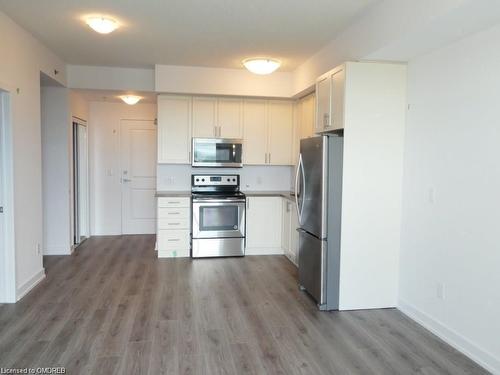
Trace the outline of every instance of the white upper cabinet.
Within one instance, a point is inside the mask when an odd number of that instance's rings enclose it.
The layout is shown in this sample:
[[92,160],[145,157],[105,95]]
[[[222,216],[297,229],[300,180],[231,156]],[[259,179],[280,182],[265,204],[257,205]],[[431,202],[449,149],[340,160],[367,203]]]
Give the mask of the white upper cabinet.
[[212,98],[213,97],[193,97],[193,137],[211,138],[215,137],[226,138],[242,138],[242,103],[241,99]]
[[191,98],[184,96],[166,96],[160,95],[158,98],[158,163],[185,164],[190,164],[191,133]]
[[242,138],[242,100],[238,99],[224,99],[218,99],[217,114],[218,137],[227,138]]
[[311,94],[302,98],[295,103],[294,107],[294,122],[295,126],[294,135],[294,143],[292,159],[292,163],[297,166],[300,149],[300,140],[306,138],[313,136],[315,132],[315,94]]
[[217,106],[217,98],[201,97],[193,97],[193,117],[192,121],[193,137],[209,138],[216,137],[218,132],[218,128],[216,124]]
[[345,65],[342,65],[321,76],[316,83],[316,106],[317,110],[316,125],[316,132],[328,131],[342,129],[344,128],[344,107],[345,85]]
[[275,165],[292,165],[292,154],[293,132],[293,103],[288,101],[269,101],[268,108],[269,139],[268,154],[268,164]]
[[168,95],[160,95],[158,101],[158,163],[191,164],[191,137],[204,138],[232,138],[243,139],[243,163],[250,165],[293,165],[294,145],[294,106],[291,100],[276,100],[215,97]]
[[317,119],[315,128],[317,132],[321,131],[329,126],[330,122],[331,90],[331,84],[330,80],[328,76],[322,78],[318,81],[316,85],[317,101]]
[[293,139],[293,127],[294,113],[293,102],[284,100],[255,100],[249,99],[244,101],[243,108],[244,150],[244,164],[257,165],[267,164],[268,165],[292,165]]
[[330,128],[334,130],[343,129],[344,127],[344,107],[345,85],[345,68],[343,67],[334,73],[333,73],[331,77],[331,121]]
[[244,164],[262,165],[267,163],[267,100],[252,100],[248,99],[243,101],[243,121],[244,143],[243,150]]

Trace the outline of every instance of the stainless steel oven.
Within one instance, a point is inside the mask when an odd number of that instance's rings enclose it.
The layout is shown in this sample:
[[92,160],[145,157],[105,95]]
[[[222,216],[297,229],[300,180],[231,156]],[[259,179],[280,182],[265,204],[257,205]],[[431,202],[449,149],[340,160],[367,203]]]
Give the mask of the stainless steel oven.
[[192,143],[192,167],[243,167],[242,163],[243,141],[240,139],[205,138],[193,138]]
[[239,191],[239,176],[235,175],[193,175],[192,180],[192,257],[196,258],[205,257],[232,256],[243,256],[245,249],[246,219],[245,211],[246,205],[246,196]]
[[193,238],[241,238],[245,236],[245,198],[220,197],[222,198],[193,198]]

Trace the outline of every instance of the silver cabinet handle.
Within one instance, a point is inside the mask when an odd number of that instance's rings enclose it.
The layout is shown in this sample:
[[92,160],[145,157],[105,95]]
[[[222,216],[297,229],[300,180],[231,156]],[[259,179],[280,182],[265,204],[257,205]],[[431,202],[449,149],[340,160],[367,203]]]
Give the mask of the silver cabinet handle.
[[171,204],[178,204],[181,202],[177,201],[169,201],[166,203]]
[[271,163],[271,153],[269,153],[268,161],[270,165]]
[[324,127],[328,127],[329,125],[329,114],[325,113],[323,116],[323,123]]
[[247,210],[250,209],[250,200],[248,197],[246,201],[247,206]]
[[267,157],[268,153],[267,155],[267,151],[265,154],[265,164],[269,163],[268,162],[267,159],[268,161]]
[[179,223],[167,223],[167,225],[172,226],[176,226],[181,224]]
[[168,215],[178,215],[181,213],[179,212],[169,212]]
[[131,182],[132,180],[131,179],[127,179],[123,178],[122,181],[123,182]]
[[168,239],[168,242],[178,242],[181,240],[179,239]]

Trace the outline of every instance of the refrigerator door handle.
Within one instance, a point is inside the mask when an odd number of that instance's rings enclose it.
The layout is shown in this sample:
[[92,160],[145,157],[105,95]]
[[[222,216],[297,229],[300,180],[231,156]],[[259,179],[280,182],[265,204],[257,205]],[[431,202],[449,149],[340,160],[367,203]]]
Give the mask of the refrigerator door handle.
[[306,184],[305,175],[304,164],[301,156],[300,160],[300,164],[302,173],[303,188],[301,192],[302,196],[302,205],[300,213],[300,221],[299,221],[302,225],[301,220],[303,211],[305,203],[306,195]]
[[297,211],[299,224],[303,224],[301,222],[301,213],[299,208],[298,197],[298,184],[299,178],[300,168],[302,161],[302,156],[303,155],[299,154],[299,161],[297,167],[295,179],[295,200]]

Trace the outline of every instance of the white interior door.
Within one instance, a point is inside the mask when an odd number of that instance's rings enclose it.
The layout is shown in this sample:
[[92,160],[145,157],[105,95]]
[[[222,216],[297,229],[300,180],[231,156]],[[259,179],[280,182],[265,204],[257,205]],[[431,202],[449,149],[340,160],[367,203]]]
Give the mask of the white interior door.
[[156,212],[155,196],[156,188],[156,143],[157,130],[153,120],[121,120],[121,145],[120,149],[121,155],[122,191],[122,234],[155,234]]

